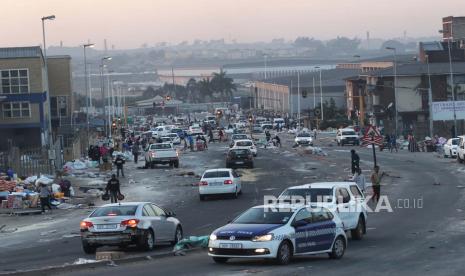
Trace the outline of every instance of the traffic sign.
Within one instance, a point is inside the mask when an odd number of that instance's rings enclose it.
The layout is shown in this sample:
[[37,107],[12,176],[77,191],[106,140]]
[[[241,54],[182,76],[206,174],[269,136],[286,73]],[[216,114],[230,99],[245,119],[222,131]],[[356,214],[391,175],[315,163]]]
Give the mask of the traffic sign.
[[366,131],[362,139],[362,140],[364,143],[365,144],[374,144],[380,146],[384,143],[383,142],[384,139],[379,132],[374,126],[370,125]]

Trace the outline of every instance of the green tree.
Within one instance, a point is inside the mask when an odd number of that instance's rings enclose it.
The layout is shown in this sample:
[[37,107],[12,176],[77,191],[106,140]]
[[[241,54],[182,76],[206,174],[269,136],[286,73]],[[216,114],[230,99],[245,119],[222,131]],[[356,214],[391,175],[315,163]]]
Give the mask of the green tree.
[[214,100],[213,93],[212,84],[209,78],[205,78],[198,82],[200,95],[204,102],[208,101],[208,100],[212,101]]
[[225,100],[230,101],[233,95],[233,91],[237,91],[237,87],[234,83],[233,79],[228,77],[227,78],[226,71],[220,70],[220,72],[218,73],[214,73],[211,81],[212,87],[214,91],[219,93],[222,100]]

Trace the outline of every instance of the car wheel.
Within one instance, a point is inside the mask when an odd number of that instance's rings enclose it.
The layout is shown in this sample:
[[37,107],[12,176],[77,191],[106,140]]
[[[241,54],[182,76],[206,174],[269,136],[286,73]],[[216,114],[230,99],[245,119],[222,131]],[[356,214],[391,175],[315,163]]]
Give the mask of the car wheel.
[[227,262],[228,260],[228,258],[224,257],[212,257],[213,261],[216,263],[222,264]]
[[175,233],[173,242],[171,242],[171,245],[175,245],[176,244],[181,240],[183,239],[183,232],[181,227],[179,226],[177,226]]
[[342,258],[345,252],[346,244],[345,245],[345,240],[342,236],[338,236],[334,242],[333,246],[332,251],[333,252],[329,253],[330,258],[334,259],[338,259]]
[[450,149],[450,157],[452,158],[453,157],[452,152]]
[[153,162],[150,163],[150,168],[153,169],[155,168],[155,163]]
[[145,230],[143,234],[140,236],[139,241],[139,248],[145,251],[148,251],[153,250],[155,241],[155,238],[152,230],[150,229],[146,230]]
[[361,240],[363,236],[365,225],[364,221],[362,217],[360,217],[358,221],[357,226],[356,228],[351,230],[351,236],[353,240]]
[[82,241],[82,245],[83,251],[87,254],[95,254],[96,250],[97,250],[97,246],[93,245],[91,245],[88,243],[84,241]]
[[179,160],[178,160],[174,162],[174,166],[175,168],[179,168]]
[[199,197],[200,201],[204,201],[205,199],[205,195],[201,195],[200,193]]
[[254,163],[251,163],[250,168],[251,169],[255,168],[254,167]]
[[280,245],[278,249],[276,260],[277,263],[281,265],[286,265],[289,263],[292,256],[292,248],[289,242],[287,241],[283,241]]
[[256,153],[252,155],[255,157],[257,157],[258,153]]
[[463,160],[461,159],[459,154],[457,154],[457,162],[459,163],[463,163]]

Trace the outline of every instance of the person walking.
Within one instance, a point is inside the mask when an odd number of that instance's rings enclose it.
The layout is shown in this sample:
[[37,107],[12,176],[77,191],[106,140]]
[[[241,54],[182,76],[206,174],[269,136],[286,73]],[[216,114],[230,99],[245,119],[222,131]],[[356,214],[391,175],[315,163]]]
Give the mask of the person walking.
[[375,166],[374,169],[374,170],[371,176],[371,180],[373,192],[373,196],[372,198],[373,202],[379,202],[380,194],[381,179],[384,174],[383,172],[380,176],[379,173],[379,166]]
[[134,157],[134,163],[137,164],[140,151],[139,144],[137,141],[133,144],[132,149],[132,153]]
[[124,176],[123,166],[125,163],[125,161],[121,155],[117,155],[116,160],[115,158],[114,164],[116,165],[117,171],[117,175],[118,179],[119,177],[120,171],[123,178]]
[[115,174],[112,174],[111,178],[108,182],[105,189],[106,193],[110,195],[111,203],[117,203],[118,201],[118,196],[120,193],[120,183]]
[[42,213],[45,213],[45,207],[47,207],[50,211],[52,210],[50,202],[51,194],[51,192],[49,188],[46,184],[42,183],[41,182],[39,193],[40,200]]
[[359,167],[355,175],[353,176],[352,181],[354,181],[362,192],[364,195],[366,188],[366,181],[365,177],[362,173],[362,171]]
[[392,153],[395,148],[395,151],[398,152],[396,137],[393,133],[390,137],[390,141],[389,139],[391,145],[390,146],[390,152]]
[[351,151],[351,169],[352,175],[354,175],[356,171],[357,172],[360,167],[359,164],[360,160],[359,156],[353,148]]

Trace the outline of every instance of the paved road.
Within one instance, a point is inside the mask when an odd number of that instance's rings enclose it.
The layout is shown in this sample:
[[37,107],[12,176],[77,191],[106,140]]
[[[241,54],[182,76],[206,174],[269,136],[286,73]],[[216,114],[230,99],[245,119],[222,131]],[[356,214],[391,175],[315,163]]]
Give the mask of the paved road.
[[[276,274],[290,273],[300,275],[321,272],[333,274],[359,273],[382,274],[423,274],[438,275],[442,274],[457,275],[465,258],[465,249],[462,241],[465,231],[463,208],[464,190],[456,187],[463,184],[464,167],[450,160],[437,158],[429,153],[414,153],[400,152],[396,154],[381,152],[378,156],[379,164],[391,175],[385,178],[382,193],[389,196],[389,201],[394,209],[393,213],[374,213],[369,216],[368,235],[361,241],[350,241],[348,250],[342,261],[332,261],[323,256],[300,258],[287,267],[276,266],[269,262],[255,262],[234,260],[224,265],[214,264],[204,252],[118,267],[76,272],[76,274],[100,275],[121,274],[126,272],[147,274],[156,271],[163,275],[174,273],[181,275],[223,275],[255,273]],[[208,235],[211,231],[225,223],[250,206],[262,204],[264,195],[277,195],[287,186],[323,180],[340,180],[347,177],[350,159],[348,147],[329,147],[330,140],[323,136],[318,143],[330,153],[327,157],[299,155],[289,147],[290,141],[284,142],[285,147],[279,150],[271,149],[260,149],[255,169],[243,171],[243,195],[237,199],[217,198],[204,202],[199,201],[196,187],[189,186],[197,180],[191,177],[178,176],[179,172],[193,170],[199,173],[208,168],[224,166],[224,155],[226,144],[212,145],[207,152],[189,153],[182,156],[182,168],[175,170],[162,168],[151,170],[131,170],[130,175],[137,183],[124,186],[128,200],[144,200],[156,202],[174,210],[182,222],[186,235]],[[17,243],[18,235],[9,237],[16,243],[0,253],[0,271],[5,271],[75,262],[79,258],[94,258],[82,253],[79,238],[61,238],[63,234],[76,232],[79,221],[87,211],[79,211],[66,216],[66,222],[59,221],[57,234],[43,237],[37,231],[35,240]],[[370,149],[361,149],[362,168],[368,170],[373,166]],[[161,246],[156,251],[170,251],[171,247]],[[127,253],[132,255],[145,254],[134,250]],[[422,204],[421,208],[412,208],[414,204]],[[436,181],[442,185],[433,185]]]
[[[274,275],[307,275],[321,273],[332,275],[355,275],[359,274],[378,275],[463,275],[463,263],[465,263],[465,223],[463,210],[464,194],[463,183],[464,167],[451,160],[439,158],[430,153],[412,153],[404,152],[394,153],[378,152],[378,161],[382,168],[390,175],[383,180],[382,194],[387,195],[394,211],[369,214],[368,233],[362,241],[349,241],[348,249],[343,259],[338,261],[330,260],[325,255],[312,257],[302,257],[295,260],[287,267],[278,266],[268,261],[254,261],[234,260],[222,265],[216,264],[203,252],[194,253],[183,257],[170,257],[157,260],[114,267],[101,268],[69,273],[66,275],[112,275],[116,274],[201,275],[242,275],[249,274]],[[215,228],[221,225],[249,206],[260,204],[264,194],[276,195],[286,186],[320,180],[339,180],[347,175],[349,155],[349,148],[327,147],[329,140],[325,138],[319,142],[328,150],[329,156],[322,158],[295,155],[291,149],[259,151],[256,169],[245,172],[243,196],[236,200],[221,199],[204,202],[199,202],[194,188],[181,199],[185,204],[175,207],[189,234],[207,234]],[[367,169],[373,167],[371,149],[360,149],[362,168]],[[222,153],[211,151],[212,157]]]

